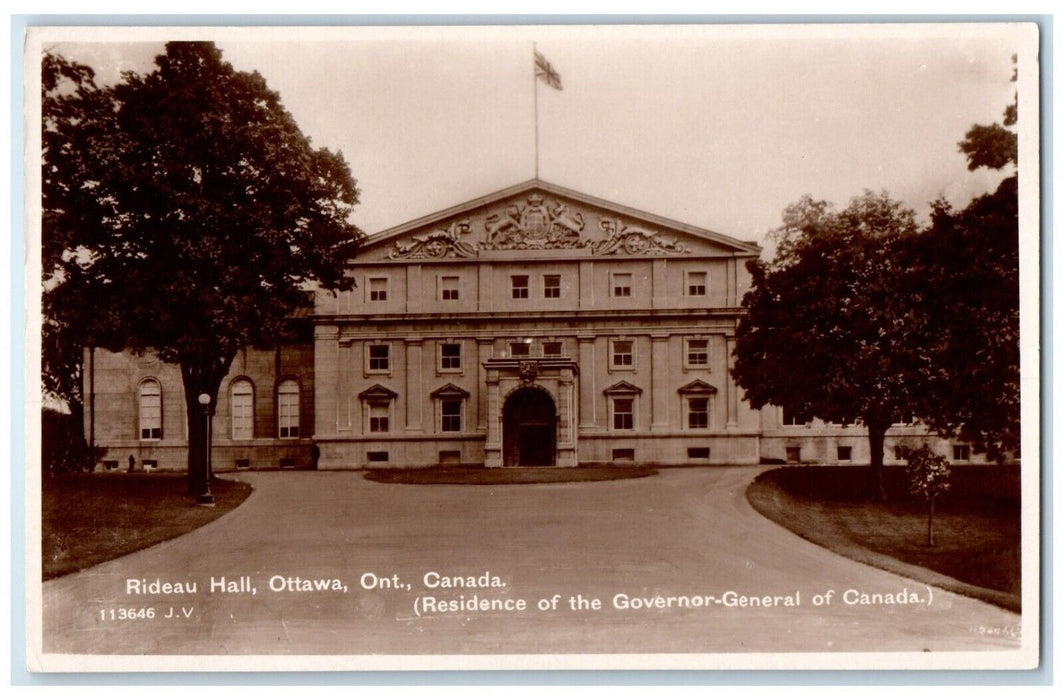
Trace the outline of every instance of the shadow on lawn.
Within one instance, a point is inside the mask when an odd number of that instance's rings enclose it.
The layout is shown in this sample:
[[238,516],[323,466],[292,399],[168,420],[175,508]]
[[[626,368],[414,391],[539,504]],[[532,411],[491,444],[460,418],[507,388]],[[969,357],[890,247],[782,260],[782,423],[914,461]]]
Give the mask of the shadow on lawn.
[[926,514],[923,503],[908,495],[903,467],[886,467],[885,479],[889,500],[880,504],[869,500],[871,475],[868,467],[808,467],[776,469],[760,474],[747,490],[747,498],[758,512],[806,539],[852,559],[1019,612],[1021,562],[1019,466],[975,465],[954,466],[950,490],[938,498],[934,520],[937,546],[926,547]]
[[211,486],[217,505],[211,508],[199,507],[186,493],[187,479],[184,473],[138,473],[89,473],[57,475],[46,480],[42,489],[42,572],[44,581],[80,570],[151,546],[184,534],[215,520],[241,504],[251,493],[252,487],[245,483],[221,479],[212,479]]

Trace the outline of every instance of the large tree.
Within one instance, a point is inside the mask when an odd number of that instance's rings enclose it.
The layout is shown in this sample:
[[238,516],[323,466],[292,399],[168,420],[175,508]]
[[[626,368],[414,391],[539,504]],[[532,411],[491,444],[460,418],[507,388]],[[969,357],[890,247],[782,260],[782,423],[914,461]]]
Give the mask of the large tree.
[[893,252],[899,241],[917,234],[914,213],[886,195],[867,191],[839,212],[829,203],[806,197],[785,209],[782,227],[773,233],[778,246],[772,262],[751,261],[752,286],[742,302],[747,311],[738,328],[733,375],[753,407],[780,406],[787,411],[841,423],[860,422],[867,428],[871,449],[872,497],[885,499],[882,470],[885,432],[898,417],[913,411],[913,380],[918,376],[919,360],[913,350],[908,322],[910,303],[897,284],[900,272]]
[[908,288],[920,297],[923,343],[930,361],[925,365],[923,401],[916,411],[936,432],[959,435],[977,450],[999,459],[1018,451],[1020,428],[1020,355],[1018,217],[1017,176],[1010,176],[992,193],[977,198],[958,212],[942,201],[935,203],[931,226],[910,242],[905,254],[909,262]]
[[46,294],[45,309],[51,322],[69,331],[62,340],[157,354],[164,361],[180,365],[189,422],[189,491],[195,495],[205,489],[206,423],[197,397],[208,394],[212,413],[221,383],[240,347],[273,345],[282,334],[287,317],[306,301],[310,284],[341,290],[353,283],[343,272],[363,234],[348,220],[359,194],[343,155],[314,147],[259,74],[235,71],[211,42],[169,42],[148,75],[126,73],[116,86],[97,87],[90,70],[54,56],[45,58],[43,69],[43,253]]
[[[954,434],[972,443],[975,449],[999,459],[1019,452],[1020,422],[1019,231],[1017,134],[1012,130],[1017,125],[1018,107],[1016,99],[1003,111],[1002,123],[972,126],[958,146],[967,159],[969,171],[984,168],[1004,171],[1006,176],[994,192],[978,197],[958,211],[942,200],[933,203],[932,225],[907,245],[908,288],[920,297],[925,350],[930,360],[925,368],[923,401],[917,411],[928,425],[943,434]],[[1014,68],[1012,82],[1018,78]]]

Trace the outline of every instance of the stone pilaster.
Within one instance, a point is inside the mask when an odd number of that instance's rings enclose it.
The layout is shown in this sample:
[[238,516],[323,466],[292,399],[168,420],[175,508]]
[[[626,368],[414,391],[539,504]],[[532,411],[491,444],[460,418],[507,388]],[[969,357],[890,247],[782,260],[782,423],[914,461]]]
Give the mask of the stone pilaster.
[[594,336],[578,336],[579,347],[578,352],[579,372],[579,427],[581,431],[594,431],[596,427],[596,418],[595,411],[597,400],[595,389],[595,373]]
[[669,301],[667,283],[667,261],[663,258],[657,258],[652,261],[652,275],[651,282],[652,286],[651,301],[652,308],[663,308],[669,306]]
[[484,364],[491,358],[493,338],[488,337],[476,338],[477,356],[477,380],[475,409],[476,413],[476,430],[482,433],[487,430],[488,410],[487,371]]
[[422,269],[421,265],[413,264],[406,267],[405,309],[409,312],[418,312],[422,310],[423,306],[423,290]]
[[559,416],[557,456],[557,466],[562,467],[573,467],[577,465],[576,437],[574,429],[575,420],[574,411],[574,377],[571,369],[564,369],[560,374],[557,388]]
[[485,467],[502,467],[502,429],[501,402],[498,371],[489,370],[486,382],[487,392],[487,421],[488,431],[485,446]]
[[726,369],[724,381],[727,405],[727,428],[733,428],[738,426],[739,389],[735,383],[731,373],[733,366],[733,353],[735,346],[735,340],[734,336],[730,335],[726,337],[725,349],[726,349],[725,365]]
[[654,334],[651,339],[651,432],[658,432],[668,431],[670,427],[668,419],[669,384],[669,368],[668,335],[662,334]]
[[317,326],[314,333],[314,369],[317,389],[314,394],[314,403],[315,421],[314,432],[315,436],[324,436],[335,435],[339,426],[339,416],[338,409],[340,398],[338,377],[339,365],[339,355],[338,330],[336,326]]
[[423,408],[428,398],[423,395],[422,384],[422,340],[418,338],[407,338],[405,342],[406,355],[405,360],[405,370],[406,386],[403,398],[406,409],[406,431],[416,433],[423,432]]

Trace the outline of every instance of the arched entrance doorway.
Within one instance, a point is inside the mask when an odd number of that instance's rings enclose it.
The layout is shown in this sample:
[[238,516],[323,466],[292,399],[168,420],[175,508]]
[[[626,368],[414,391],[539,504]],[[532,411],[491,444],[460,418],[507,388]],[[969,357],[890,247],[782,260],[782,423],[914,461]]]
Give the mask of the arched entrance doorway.
[[526,387],[515,391],[506,399],[503,409],[503,466],[551,466],[555,465],[557,409],[549,393],[539,388]]

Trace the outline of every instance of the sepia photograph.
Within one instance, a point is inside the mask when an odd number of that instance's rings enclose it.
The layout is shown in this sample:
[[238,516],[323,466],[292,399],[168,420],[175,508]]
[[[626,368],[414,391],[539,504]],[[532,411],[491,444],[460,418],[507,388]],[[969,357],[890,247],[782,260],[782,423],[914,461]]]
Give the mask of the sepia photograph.
[[263,27],[30,27],[25,39],[27,307],[26,646],[32,672],[617,669],[1031,669],[1039,667],[1039,420],[1040,54],[1036,23],[934,23]]

